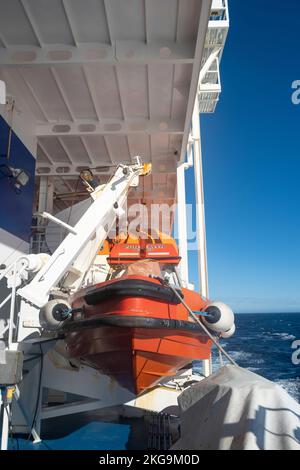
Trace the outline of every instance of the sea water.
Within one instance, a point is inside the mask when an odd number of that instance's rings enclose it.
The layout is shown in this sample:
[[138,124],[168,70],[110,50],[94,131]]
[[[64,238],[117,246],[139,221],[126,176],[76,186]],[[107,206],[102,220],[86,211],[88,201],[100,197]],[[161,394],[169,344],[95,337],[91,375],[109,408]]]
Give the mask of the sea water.
[[[284,388],[294,399],[300,403],[300,365],[294,364],[292,358],[295,351],[292,346],[296,340],[300,340],[300,313],[285,313],[277,314],[236,314],[236,333],[232,338],[223,340],[221,344],[225,349],[239,365],[268,379],[275,382]],[[219,360],[217,352],[213,350],[213,367],[215,371],[219,366]],[[194,368],[194,372],[201,372],[202,367],[200,363],[195,363]],[[224,357],[224,364],[229,363]]]

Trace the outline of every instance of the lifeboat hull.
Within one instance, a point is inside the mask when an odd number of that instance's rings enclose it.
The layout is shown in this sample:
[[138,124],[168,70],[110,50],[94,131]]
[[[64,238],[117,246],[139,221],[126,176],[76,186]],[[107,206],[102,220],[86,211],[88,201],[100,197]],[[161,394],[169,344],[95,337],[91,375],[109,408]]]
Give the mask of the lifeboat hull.
[[[139,394],[156,384],[164,377],[173,375],[192,360],[210,358],[211,341],[199,327],[188,318],[188,313],[172,292],[161,286],[158,281],[136,276],[129,276],[124,279],[109,281],[78,292],[72,302],[73,308],[82,309],[82,317],[78,322],[74,321],[66,335],[67,357],[80,359],[84,363],[98,370],[114,379],[122,386],[134,393]],[[182,295],[192,310],[203,310],[206,304],[199,294],[183,288]]]

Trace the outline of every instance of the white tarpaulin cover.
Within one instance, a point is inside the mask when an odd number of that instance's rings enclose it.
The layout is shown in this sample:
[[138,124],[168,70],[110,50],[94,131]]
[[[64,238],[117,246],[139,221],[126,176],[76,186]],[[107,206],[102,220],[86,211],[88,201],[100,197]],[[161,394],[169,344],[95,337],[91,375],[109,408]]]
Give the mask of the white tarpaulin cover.
[[171,449],[178,450],[210,450],[237,450],[241,449],[250,450],[300,450],[300,405],[293,399],[279,386],[253,373],[239,367],[230,365],[224,367],[208,378],[190,387],[181,394],[178,399],[181,415],[181,437]]

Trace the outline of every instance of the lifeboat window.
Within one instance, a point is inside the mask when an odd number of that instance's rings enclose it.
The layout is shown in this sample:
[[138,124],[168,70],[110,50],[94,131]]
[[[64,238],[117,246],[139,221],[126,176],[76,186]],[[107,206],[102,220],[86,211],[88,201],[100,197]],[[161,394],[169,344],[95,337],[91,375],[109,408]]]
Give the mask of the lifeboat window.
[[114,279],[118,278],[122,276],[133,276],[131,275],[138,276],[148,277],[151,275],[162,277],[161,269],[160,268],[160,264],[156,261],[145,259],[146,260],[141,260],[131,263],[126,266],[120,266],[109,273],[108,279]]
[[173,286],[177,288],[181,288],[181,285],[177,271],[175,266],[168,264],[161,264],[160,266],[162,274],[162,278],[168,280],[169,283]]
[[167,280],[173,286],[177,288],[181,288],[181,284],[179,276],[177,271],[176,266],[166,263],[159,263],[156,261],[151,260],[141,260],[131,263],[126,266],[119,266],[115,268],[111,269],[108,275],[107,280],[117,279],[124,276],[130,276],[135,275],[140,276],[147,277],[151,275],[157,276]]

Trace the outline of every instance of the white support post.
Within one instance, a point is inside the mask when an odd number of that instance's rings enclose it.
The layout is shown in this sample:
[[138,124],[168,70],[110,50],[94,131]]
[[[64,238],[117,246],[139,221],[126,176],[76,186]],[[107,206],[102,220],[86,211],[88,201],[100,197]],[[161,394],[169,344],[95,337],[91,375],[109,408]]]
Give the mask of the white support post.
[[[47,212],[53,213],[54,189],[54,180],[52,176],[48,176],[40,175],[39,186],[38,209],[38,213]],[[37,232],[36,239],[35,238],[33,248],[34,248],[34,252],[38,252],[42,251],[44,237],[43,239],[43,230],[48,222],[42,219],[38,219],[38,227],[42,230]]]
[[[201,141],[199,108],[198,97],[196,97],[192,123],[192,134],[194,142],[194,170],[195,182],[196,204],[197,235],[198,251],[198,260],[199,282],[200,292],[203,297],[208,298],[209,295],[208,290],[207,256],[206,249],[206,235],[205,220],[204,197],[203,177],[202,156]],[[203,361],[203,375],[206,377],[211,374],[211,359]]]
[[45,211],[46,212],[53,213],[53,198],[54,188],[53,177],[41,176],[40,178],[39,193],[38,210],[40,213]]
[[200,121],[199,114],[198,101],[197,99],[193,116],[193,128],[194,150],[194,170],[195,182],[196,204],[197,231],[198,253],[200,292],[202,296],[208,298],[208,282],[207,267],[206,244],[205,212],[204,205],[203,171],[202,164],[202,153],[200,135]]
[[17,263],[16,261],[13,265],[13,282],[11,294],[10,314],[9,321],[8,345],[8,349],[12,349],[13,345],[14,333],[14,322],[15,312],[16,292],[16,285],[17,267]]
[[181,261],[179,265],[180,275],[183,282],[187,287],[189,282],[188,273],[188,257],[187,234],[186,207],[185,182],[185,164],[179,164],[177,168],[177,210],[178,232],[179,249],[179,253],[181,257]]

